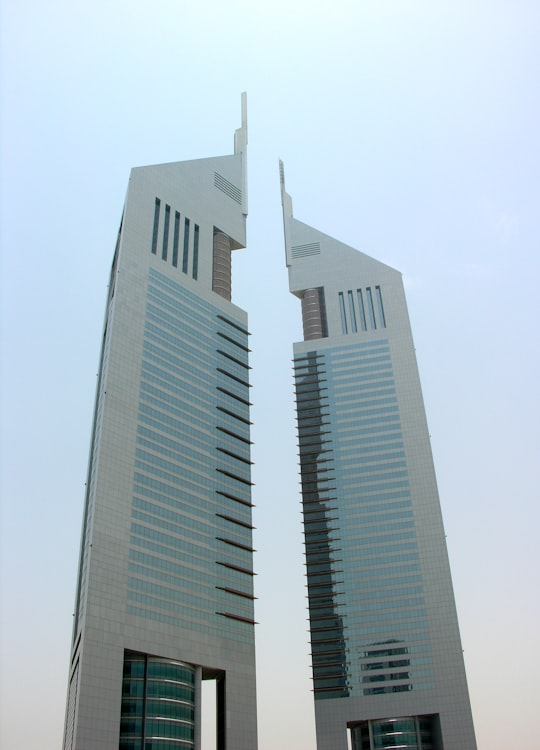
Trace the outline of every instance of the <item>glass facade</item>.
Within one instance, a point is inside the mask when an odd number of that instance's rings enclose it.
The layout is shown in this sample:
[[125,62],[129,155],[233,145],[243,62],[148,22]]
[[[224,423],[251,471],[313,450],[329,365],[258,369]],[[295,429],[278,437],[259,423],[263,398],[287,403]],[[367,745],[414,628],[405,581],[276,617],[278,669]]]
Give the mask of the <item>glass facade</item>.
[[119,750],[148,750],[193,749],[195,740],[195,689],[196,671],[193,666],[180,662],[158,658],[130,652],[126,652],[124,658]]
[[151,268],[148,283],[145,331],[140,390],[132,514],[127,611],[150,619],[181,625],[215,636],[225,633],[234,640],[253,641],[253,589],[249,415],[249,376],[247,332],[212,305]]
[[[360,694],[364,696],[426,689],[434,680],[429,664],[431,649],[405,449],[389,341],[382,339],[373,342],[323,349],[295,358],[294,362],[312,651],[314,690],[316,700]],[[383,653],[407,655],[404,659],[382,658]],[[405,572],[403,564],[404,552],[409,562]]]
[[415,750],[433,750],[436,746],[434,742],[436,717],[424,716],[415,716],[411,717],[392,718],[375,721],[366,721],[351,727],[352,750],[388,750],[392,749]]

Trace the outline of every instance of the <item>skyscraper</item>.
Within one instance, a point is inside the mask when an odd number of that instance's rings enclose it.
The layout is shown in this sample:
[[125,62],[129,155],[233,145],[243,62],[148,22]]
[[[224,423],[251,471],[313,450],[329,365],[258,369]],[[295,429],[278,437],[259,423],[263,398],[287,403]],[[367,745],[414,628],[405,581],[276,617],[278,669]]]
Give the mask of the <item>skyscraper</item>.
[[87,482],[64,739],[64,750],[159,750],[201,747],[201,680],[216,680],[216,725],[219,750],[253,750],[257,747],[256,722],[250,459],[249,382],[247,315],[231,302],[231,251],[245,246],[247,205],[246,178],[247,123],[243,96],[241,128],[235,132],[234,155],[132,169],[108,290]]
[[354,750],[401,747],[422,750],[473,750],[476,746],[445,540],[428,433],[401,273],[293,218],[291,199],[286,192],[281,164],[281,177],[286,253],[290,291],[301,300],[304,340],[294,344],[294,363],[317,744],[318,750],[346,750],[348,730]]

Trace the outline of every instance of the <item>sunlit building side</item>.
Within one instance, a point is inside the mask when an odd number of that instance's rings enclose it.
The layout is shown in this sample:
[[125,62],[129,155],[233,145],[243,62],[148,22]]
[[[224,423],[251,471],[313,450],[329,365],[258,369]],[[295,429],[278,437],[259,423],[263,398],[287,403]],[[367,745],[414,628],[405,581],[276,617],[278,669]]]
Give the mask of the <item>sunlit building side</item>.
[[68,689],[64,750],[199,750],[201,743],[201,681],[215,680],[216,712],[208,720],[216,725],[218,750],[253,750],[257,747],[251,505],[250,416],[247,315],[231,302],[231,253],[245,246],[247,205],[246,168],[247,125],[243,98],[242,127],[236,131],[234,155],[132,169],[110,276],[90,451]]

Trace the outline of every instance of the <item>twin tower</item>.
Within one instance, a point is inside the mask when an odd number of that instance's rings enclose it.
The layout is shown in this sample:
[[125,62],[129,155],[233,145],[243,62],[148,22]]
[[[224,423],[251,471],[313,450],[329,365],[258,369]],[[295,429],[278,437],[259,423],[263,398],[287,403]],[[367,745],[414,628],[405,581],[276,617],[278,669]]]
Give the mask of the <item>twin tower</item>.
[[[248,344],[247,314],[231,303],[231,253],[246,244],[246,113],[243,99],[242,126],[235,132],[234,155],[133,169],[112,263],[104,326],[87,480],[63,750],[199,750],[201,745],[201,682],[216,682],[217,750],[257,750]],[[286,255],[291,292],[300,299],[305,339],[293,345],[317,750],[408,748],[418,750],[472,750],[476,748],[438,495],[401,273],[294,219],[281,170]]]

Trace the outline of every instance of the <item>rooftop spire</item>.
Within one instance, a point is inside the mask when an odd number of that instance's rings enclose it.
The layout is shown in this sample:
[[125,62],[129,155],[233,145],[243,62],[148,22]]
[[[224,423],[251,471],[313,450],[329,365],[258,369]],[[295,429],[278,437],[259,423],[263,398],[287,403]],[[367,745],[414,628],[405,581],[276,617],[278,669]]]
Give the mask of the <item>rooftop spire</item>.
[[293,216],[292,199],[285,189],[285,181],[284,164],[281,159],[279,162],[280,181],[281,193],[281,199],[283,211],[284,237],[285,241],[286,265],[290,266],[290,220]]
[[241,187],[242,193],[242,212],[246,217],[248,213],[247,186],[247,146],[248,140],[247,117],[247,95],[244,91],[241,95],[241,127],[236,130],[234,136],[234,154],[242,156],[242,183]]

